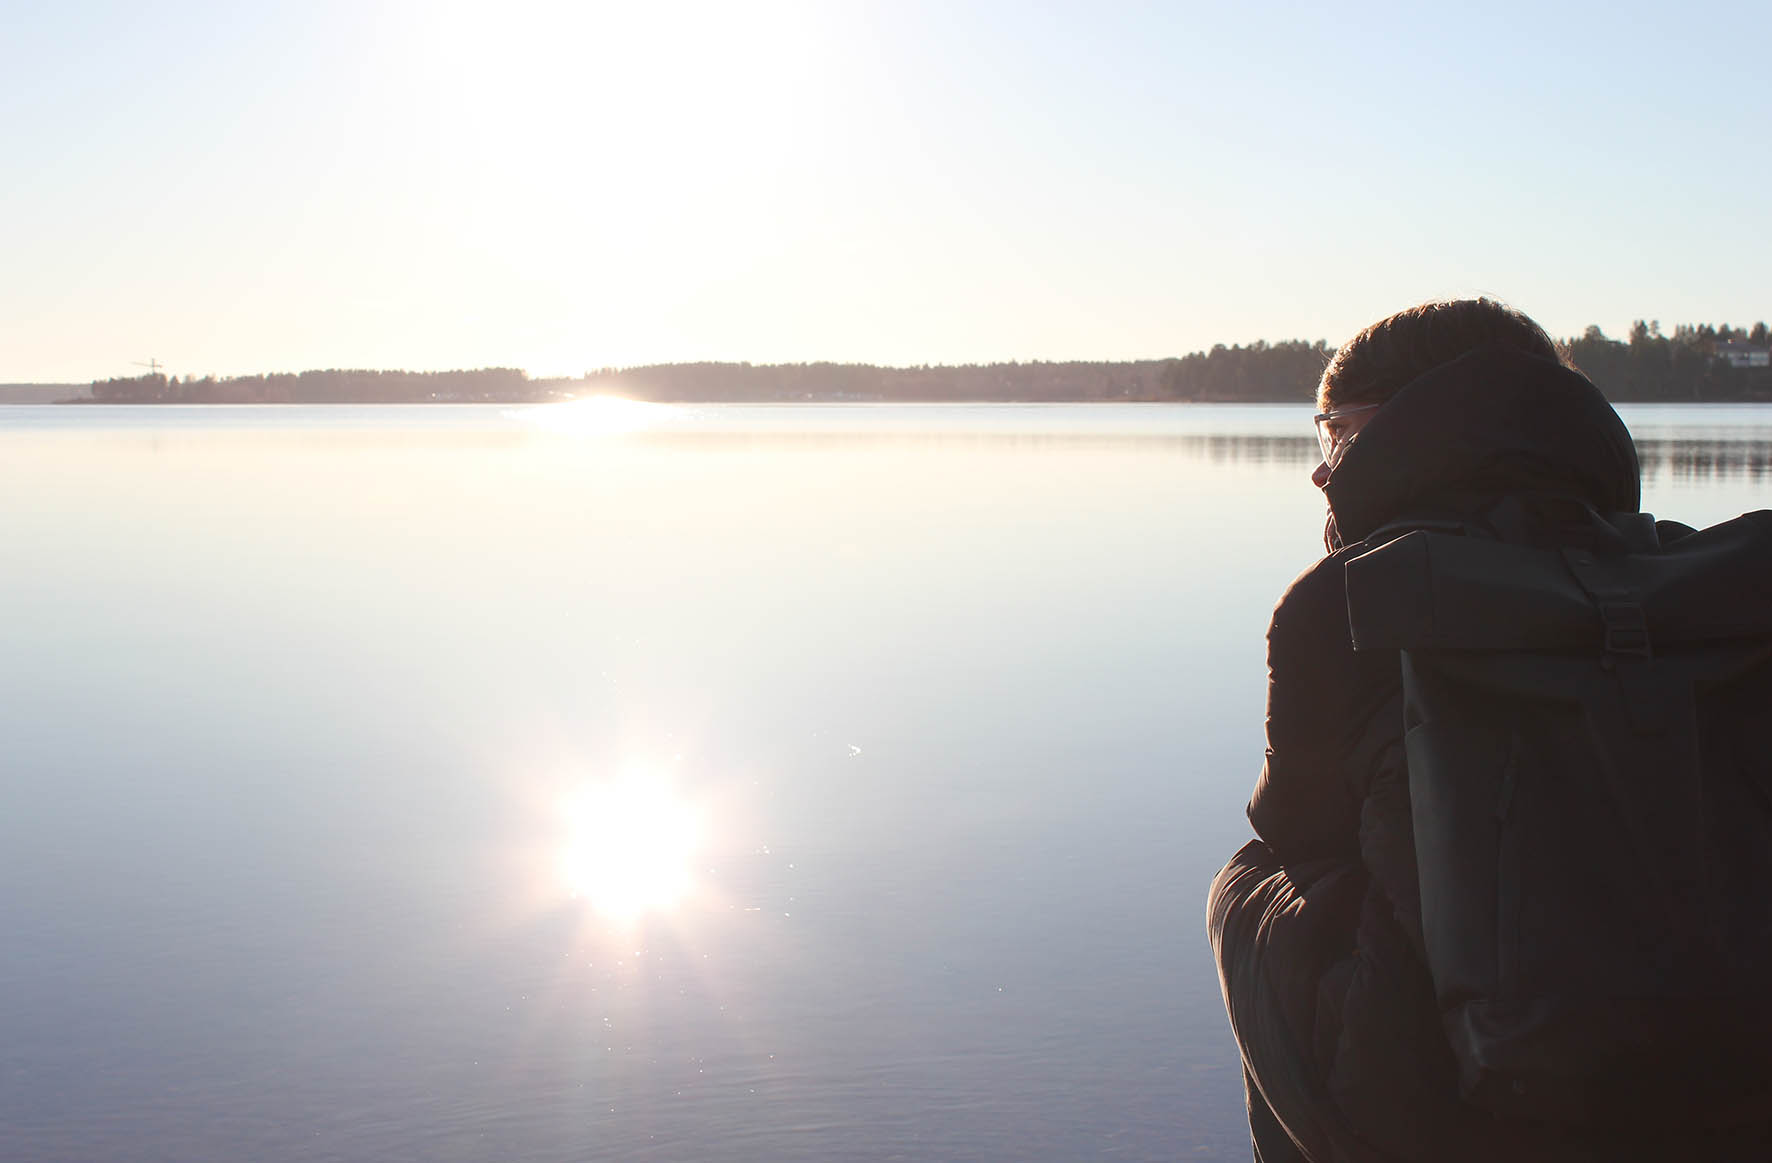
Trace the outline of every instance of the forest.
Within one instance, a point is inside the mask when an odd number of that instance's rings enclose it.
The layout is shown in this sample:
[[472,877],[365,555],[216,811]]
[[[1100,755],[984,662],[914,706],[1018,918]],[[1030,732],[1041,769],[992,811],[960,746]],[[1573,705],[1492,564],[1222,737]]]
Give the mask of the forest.
[[1607,338],[1598,327],[1589,326],[1582,336],[1565,343],[1575,364],[1614,402],[1772,400],[1772,366],[1735,366],[1728,354],[1745,363],[1751,348],[1764,361],[1769,342],[1767,323],[1759,322],[1744,330],[1725,325],[1677,326],[1671,336],[1664,334],[1658,321],[1637,320],[1623,341]]
[[[899,367],[835,363],[766,364],[703,362],[598,369],[576,379],[532,379],[520,369],[503,368],[426,372],[333,369],[228,378],[152,375],[93,381],[89,403],[344,403],[541,402],[597,393],[664,402],[877,401],[930,402],[1308,402],[1333,349],[1321,341],[1288,340],[1235,345],[1169,358],[1128,361],[1045,361]],[[1657,321],[1638,320],[1623,339],[1608,338],[1596,325],[1564,343],[1574,361],[1613,402],[1772,401],[1772,367],[1767,367],[1768,326],[1678,325],[1668,335]]]
[[519,368],[487,368],[469,371],[420,372],[335,369],[222,378],[212,376],[179,378],[161,373],[92,382],[90,390],[93,403],[268,403],[287,404],[523,401],[537,398],[536,384]]

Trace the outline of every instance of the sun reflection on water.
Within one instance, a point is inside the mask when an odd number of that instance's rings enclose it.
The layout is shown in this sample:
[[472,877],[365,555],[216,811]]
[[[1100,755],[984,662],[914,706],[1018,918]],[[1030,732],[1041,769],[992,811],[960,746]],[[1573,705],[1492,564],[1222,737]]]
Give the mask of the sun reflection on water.
[[687,410],[673,405],[608,396],[594,396],[535,406],[505,413],[510,417],[553,432],[575,435],[619,435],[642,431],[686,418]]
[[699,810],[666,780],[643,772],[630,772],[622,777],[586,786],[567,807],[568,836],[561,867],[570,890],[613,921],[632,922],[646,914],[668,910],[683,902],[694,891],[694,861],[702,840],[702,824]]

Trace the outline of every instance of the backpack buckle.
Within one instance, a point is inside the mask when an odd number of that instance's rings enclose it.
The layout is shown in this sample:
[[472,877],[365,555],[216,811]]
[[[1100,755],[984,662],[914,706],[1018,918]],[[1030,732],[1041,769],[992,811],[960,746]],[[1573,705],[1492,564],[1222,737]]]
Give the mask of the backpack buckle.
[[1629,655],[1648,661],[1652,659],[1652,650],[1644,611],[1639,603],[1602,601],[1598,604],[1604,627],[1603,649],[1608,656]]

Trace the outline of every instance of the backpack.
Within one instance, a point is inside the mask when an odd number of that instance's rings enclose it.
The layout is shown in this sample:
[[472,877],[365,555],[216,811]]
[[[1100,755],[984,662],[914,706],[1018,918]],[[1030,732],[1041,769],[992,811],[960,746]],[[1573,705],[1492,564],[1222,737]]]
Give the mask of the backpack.
[[1503,1117],[1601,1128],[1720,1126],[1772,1119],[1772,511],[1758,511],[1698,532],[1635,513],[1602,517],[1579,504],[1552,521],[1514,509],[1475,523],[1399,522],[1345,565],[1354,649],[1400,651],[1406,755],[1426,961],[1465,1100]]

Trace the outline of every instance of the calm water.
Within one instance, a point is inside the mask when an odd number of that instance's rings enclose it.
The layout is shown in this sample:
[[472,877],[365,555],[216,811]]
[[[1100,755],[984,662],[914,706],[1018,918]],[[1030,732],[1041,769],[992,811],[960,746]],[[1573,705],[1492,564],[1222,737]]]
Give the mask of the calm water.
[[[765,406],[670,410],[578,407],[0,409],[0,542],[9,548],[0,578],[0,1155],[65,1160],[1247,1159],[1238,1074],[1200,924],[1206,881],[1248,832],[1240,813],[1261,757],[1262,635],[1272,601],[1320,544],[1307,408]],[[1772,411],[1648,406],[1626,413],[1644,451],[1649,509],[1698,524],[1772,504]]]

